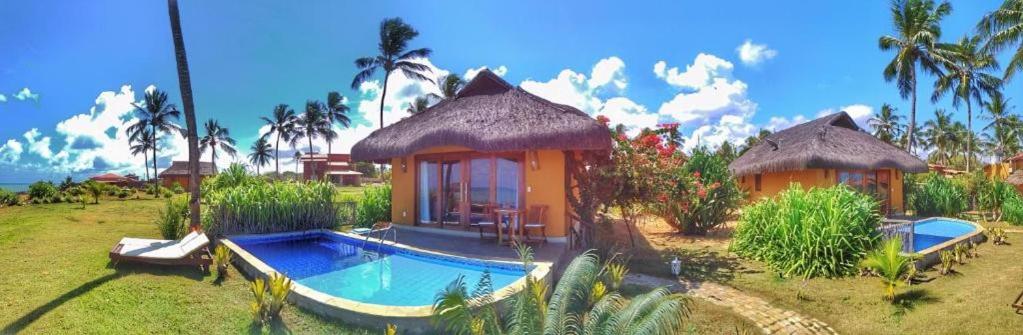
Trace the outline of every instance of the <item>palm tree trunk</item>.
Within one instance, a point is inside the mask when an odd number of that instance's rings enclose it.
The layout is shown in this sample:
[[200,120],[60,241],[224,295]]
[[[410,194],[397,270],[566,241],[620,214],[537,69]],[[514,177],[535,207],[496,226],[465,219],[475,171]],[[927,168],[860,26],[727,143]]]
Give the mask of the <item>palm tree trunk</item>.
[[[381,100],[379,108],[380,128],[382,129],[384,126],[384,106],[386,97],[388,80],[389,80],[389,76],[391,72],[390,70],[385,72],[385,77],[382,89]],[[383,163],[379,164],[379,169],[382,175],[384,167]]]
[[148,150],[143,150],[144,164],[145,172],[147,182],[150,178],[149,171],[149,167]]
[[914,141],[915,130],[916,124],[916,113],[917,97],[916,86],[915,65],[912,68],[911,91],[912,89],[911,108],[911,112],[910,119],[908,127],[908,141],[907,145],[909,149],[908,151],[915,154]]
[[[158,170],[157,161],[157,155],[158,145],[156,128],[157,127],[153,126],[153,157],[152,155],[153,163],[153,168],[155,174]],[[159,184],[160,182],[158,176],[156,176],[153,183],[154,187],[154,197],[158,199],[160,195],[159,188]]]
[[310,163],[311,161],[310,168],[311,168],[310,173],[310,179],[314,178],[319,179],[317,178],[316,177],[315,162],[312,160],[313,156],[312,136],[307,136],[307,137],[309,144],[309,148],[308,155],[310,155]]
[[169,15],[174,46],[180,90],[186,122],[187,132],[189,164],[189,181],[190,195],[189,202],[190,226],[191,230],[196,231],[200,228],[200,195],[198,186],[200,182],[199,155],[197,129],[189,70],[180,22],[180,17],[177,0],[168,0]]
[[275,161],[276,179],[280,179],[279,155],[279,151],[280,133],[278,133],[277,136],[275,147]]
[[215,145],[211,145],[211,159],[213,171],[213,175],[217,174],[216,160],[216,147]]
[[967,106],[968,115],[967,126],[967,148],[966,169],[968,173],[971,172],[971,161],[973,156],[972,149],[973,151],[972,142],[972,108],[969,96],[967,95],[965,99]]

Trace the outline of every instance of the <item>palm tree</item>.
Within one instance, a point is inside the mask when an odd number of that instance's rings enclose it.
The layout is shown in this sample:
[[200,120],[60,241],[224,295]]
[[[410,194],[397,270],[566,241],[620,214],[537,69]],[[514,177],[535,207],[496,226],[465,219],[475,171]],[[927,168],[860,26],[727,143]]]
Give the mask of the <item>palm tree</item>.
[[[944,64],[947,71],[945,75],[940,76],[935,83],[931,102],[937,102],[942,96],[950,91],[954,91],[953,98],[953,106],[958,107],[961,101],[966,103],[967,110],[967,130],[972,131],[972,101],[982,101],[983,96],[997,95],[1001,86],[1001,79],[985,72],[988,71],[997,70],[999,66],[993,54],[980,49],[980,36],[969,37],[964,36],[956,44],[942,44],[941,48],[948,50],[951,62]],[[967,157],[973,157],[973,149],[972,135],[967,140]],[[966,162],[967,173],[971,171],[970,158]]]
[[265,138],[273,133],[276,137],[274,148],[275,152],[274,156],[276,168],[275,169],[277,176],[280,177],[279,156],[280,141],[283,139],[288,142],[294,134],[297,117],[293,109],[289,108],[287,104],[280,104],[275,107],[271,118],[261,117],[262,120],[270,127],[268,132],[262,136]]
[[218,147],[231,156],[235,157],[237,152],[235,148],[236,141],[231,137],[228,129],[219,125],[215,119],[210,119],[204,124],[206,135],[200,139],[200,151],[204,154],[208,148],[211,152],[211,158],[214,173],[217,173],[216,161],[218,156],[217,151]]
[[430,48],[423,48],[406,51],[409,42],[420,34],[413,27],[405,23],[399,18],[390,18],[382,21],[380,25],[379,34],[378,55],[371,57],[363,57],[355,60],[356,67],[360,70],[353,80],[351,87],[355,89],[370,78],[379,69],[384,70],[384,80],[381,93],[379,110],[380,116],[380,127],[384,127],[383,113],[389,77],[393,71],[399,70],[408,78],[434,83],[425,73],[432,72],[428,66],[415,61],[416,58],[425,58],[430,56],[431,52]]
[[298,172],[300,160],[302,156],[302,154],[300,151],[296,150],[293,156],[294,161],[295,165],[295,173],[297,174]]
[[270,145],[264,137],[260,137],[255,141],[250,149],[252,152],[248,155],[249,161],[252,164],[256,167],[256,174],[260,175],[260,167],[269,164],[269,161],[272,156]]
[[429,106],[429,100],[428,96],[421,96],[414,99],[414,101],[410,103],[406,111],[410,114],[417,114],[425,111]]
[[442,76],[437,79],[438,86],[441,93],[440,97],[446,99],[455,97],[460,90],[466,83],[461,77],[456,74],[452,73]]
[[978,32],[988,41],[983,49],[996,53],[1016,44],[1016,50],[1010,60],[1002,78],[1007,81],[1013,77],[1016,71],[1023,69],[1023,0],[1006,0],[998,9],[986,15],[978,25]]
[[146,180],[150,180],[149,167],[148,163],[149,161],[147,154],[149,151],[154,149],[155,143],[152,131],[148,128],[140,130],[139,134],[134,138],[129,137],[130,151],[133,156],[142,155],[144,159],[144,164],[146,176]]
[[935,149],[932,155],[937,158],[936,161],[941,163],[947,165],[950,154],[950,147],[954,144],[955,136],[953,132],[953,125],[951,121],[951,115],[942,109],[935,109],[935,119],[926,121],[924,125],[925,130],[924,134],[927,145]]
[[988,125],[984,127],[984,130],[990,130],[994,133],[992,137],[994,144],[993,152],[999,160],[1006,155],[1013,154],[1020,150],[1020,141],[1016,140],[1019,136],[1019,129],[1023,124],[1018,116],[1011,113],[1012,106],[1008,106],[1009,99],[1004,98],[1001,94],[991,95],[990,101],[982,104],[989,115],[988,119],[992,121]]
[[891,239],[883,243],[879,249],[869,252],[865,259],[861,262],[861,266],[872,270],[877,273],[883,284],[884,288],[884,292],[883,296],[884,300],[894,303],[896,289],[906,284],[906,278],[910,273],[910,267],[913,266],[912,261],[909,257],[902,255],[902,244],[901,239]]
[[917,93],[917,66],[927,73],[938,74],[942,73],[939,67],[945,57],[935,46],[941,35],[940,20],[951,12],[951,5],[944,1],[936,5],[934,0],[894,0],[891,7],[891,13],[896,35],[885,35],[879,38],[879,48],[883,51],[895,51],[896,55],[883,71],[883,75],[886,81],[896,81],[902,98],[911,98],[911,110],[908,128],[908,147],[910,152],[915,143]]
[[200,182],[198,136],[189,70],[180,21],[180,17],[177,0],[168,0],[169,16],[175,53],[179,83],[186,121],[189,164],[189,174],[190,196],[189,200],[190,216],[190,229],[194,231],[200,229],[200,191],[198,186]]
[[342,128],[349,128],[351,121],[347,114],[350,110],[348,106],[344,104],[344,98],[339,92],[333,91],[328,93],[327,104],[321,107],[325,112],[326,117],[330,125],[328,128],[330,131],[323,134],[327,140],[328,152],[328,156],[331,152],[332,141],[338,136],[333,130],[332,125],[336,123],[340,124]]
[[[322,103],[310,100],[306,104],[306,110],[297,120],[295,132],[291,139],[293,147],[299,141],[297,140],[304,138],[308,140],[309,149],[307,154],[311,155],[315,153],[312,143],[313,139],[323,136],[328,137],[328,141],[332,136],[333,131],[330,124],[322,108]],[[315,165],[311,165],[312,169],[309,176],[316,177]]]
[[[181,133],[181,127],[172,121],[179,119],[180,113],[173,104],[167,102],[167,94],[159,90],[155,89],[146,93],[144,101],[144,105],[133,103],[137,120],[126,129],[129,139],[138,139],[143,138],[143,131],[147,129],[150,131],[153,138],[152,156],[153,164],[153,170],[157,171],[158,140],[160,133],[166,133],[170,132]],[[159,195],[159,183],[158,178],[154,178],[155,194]]]
[[895,139],[902,133],[901,115],[895,114],[896,109],[889,104],[883,103],[879,112],[868,120],[869,125],[875,129],[874,136],[883,141],[890,144],[894,144]]

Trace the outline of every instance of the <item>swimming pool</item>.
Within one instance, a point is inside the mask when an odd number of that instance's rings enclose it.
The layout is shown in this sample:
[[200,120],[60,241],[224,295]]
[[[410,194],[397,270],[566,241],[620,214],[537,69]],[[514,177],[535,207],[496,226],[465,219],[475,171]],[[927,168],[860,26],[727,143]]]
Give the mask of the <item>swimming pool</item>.
[[436,294],[461,275],[469,290],[473,288],[486,271],[490,271],[494,292],[510,286],[527,274],[521,264],[480,260],[426,252],[390,243],[381,244],[356,237],[333,232],[320,231],[311,233],[270,236],[233,237],[229,240],[274,270],[284,274],[297,284],[328,295],[360,303],[390,306],[430,306]]
[[978,228],[971,224],[959,220],[944,218],[930,218],[914,222],[913,246],[914,252],[919,252],[951,240],[976,232]]

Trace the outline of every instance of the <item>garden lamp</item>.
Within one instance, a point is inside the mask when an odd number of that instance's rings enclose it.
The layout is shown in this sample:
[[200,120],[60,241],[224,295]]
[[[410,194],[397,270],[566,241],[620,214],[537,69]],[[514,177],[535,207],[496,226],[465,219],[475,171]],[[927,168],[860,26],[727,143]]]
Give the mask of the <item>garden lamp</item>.
[[670,263],[670,269],[672,274],[676,276],[680,275],[681,269],[681,262],[676,255],[673,260]]

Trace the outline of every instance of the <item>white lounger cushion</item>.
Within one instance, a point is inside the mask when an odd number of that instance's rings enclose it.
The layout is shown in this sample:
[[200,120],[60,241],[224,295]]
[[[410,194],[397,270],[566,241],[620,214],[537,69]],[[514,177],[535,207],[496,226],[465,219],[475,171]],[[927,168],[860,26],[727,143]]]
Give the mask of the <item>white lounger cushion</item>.
[[122,246],[119,252],[122,256],[164,259],[179,259],[187,256],[193,252],[207,245],[209,241],[205,234],[194,232],[186,236],[181,241],[167,240],[155,240],[128,238],[121,239]]

